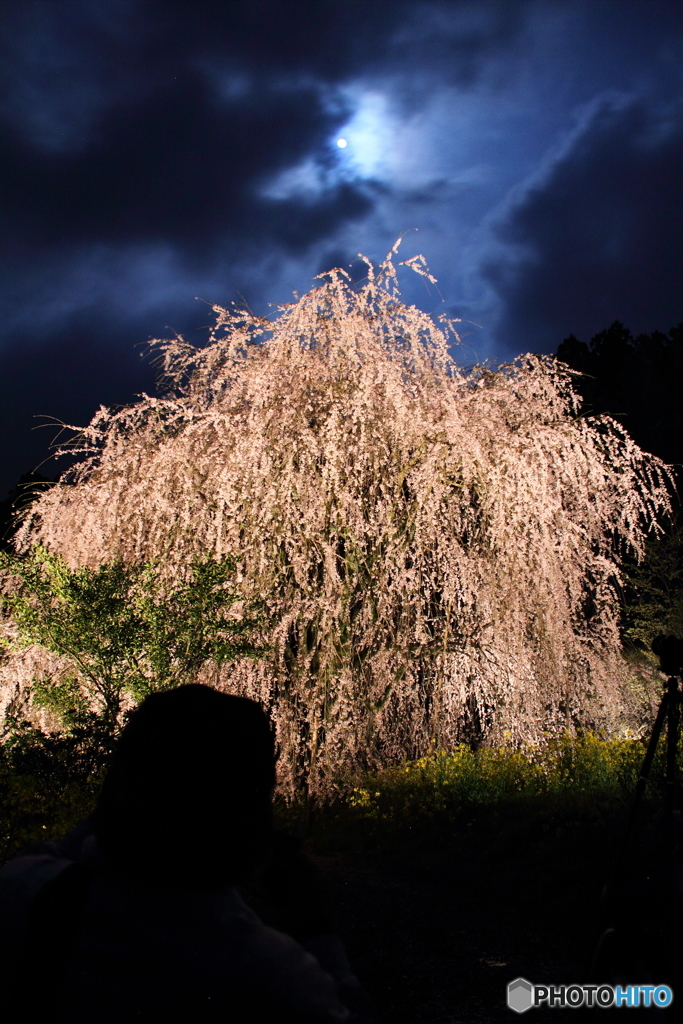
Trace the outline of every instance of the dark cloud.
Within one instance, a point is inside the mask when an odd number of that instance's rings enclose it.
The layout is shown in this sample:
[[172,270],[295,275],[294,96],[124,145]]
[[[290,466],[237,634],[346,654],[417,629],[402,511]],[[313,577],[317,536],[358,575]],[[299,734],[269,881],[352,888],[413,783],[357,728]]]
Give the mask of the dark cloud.
[[367,264],[354,253],[337,248],[332,248],[324,252],[319,261],[316,270],[316,276],[338,268],[343,269],[349,276],[354,283],[358,283],[367,278],[368,272]]
[[138,6],[124,0],[113,0],[109,3],[39,0],[5,0],[0,11],[3,31],[0,35],[0,117],[3,122],[16,128],[30,145],[48,152],[66,152],[85,146],[90,142],[90,132],[102,114],[122,100],[134,96],[144,74],[139,54],[144,40]]
[[274,0],[136,0],[12,0],[3,3],[4,52],[15,68],[4,81],[10,110],[29,112],[34,120],[37,107],[78,113],[88,86],[88,96],[82,118],[134,88],[150,90],[173,79],[180,67],[192,65],[213,69],[215,82],[241,73],[247,83],[255,78],[272,82],[304,74],[320,82],[339,83],[360,70],[367,74],[389,67],[393,74],[398,60],[406,71],[414,68],[446,74],[454,81],[474,80],[484,54],[505,45],[522,30],[528,2],[512,5],[506,0],[375,0],[370,4],[362,0],[299,0],[295,5]]
[[[305,88],[284,92],[264,90],[241,97],[239,104],[217,106],[199,75],[188,73],[184,79],[140,102],[126,104],[104,115],[90,145],[73,153],[45,154],[5,132],[3,179],[14,196],[6,229],[29,234],[29,239],[50,244],[69,242],[161,240],[204,251],[225,234],[262,241],[263,236],[294,245],[304,242],[304,230],[290,230],[291,211],[285,204],[279,217],[273,205],[258,198],[257,186],[278,169],[295,163],[311,150],[323,146],[338,119],[325,114],[315,89]],[[348,185],[331,191],[305,219],[311,241],[334,226],[335,221],[367,211],[368,200]]]
[[503,300],[501,336],[512,350],[552,351],[570,332],[587,339],[618,318],[636,332],[668,329],[683,318],[683,204],[681,200],[683,157],[683,108],[670,109],[666,116],[652,111],[640,100],[625,102],[608,97],[597,104],[566,150],[536,184],[527,189],[496,228],[496,236],[509,250],[485,262],[482,273]]
[[[3,470],[6,475],[7,489],[25,472],[47,459],[41,470],[47,477],[60,473],[68,464],[69,459],[49,459],[51,444],[59,432],[58,421],[78,426],[87,425],[100,404],[111,405],[124,404],[132,400],[134,393],[154,393],[157,372],[144,357],[144,350],[131,344],[121,345],[121,338],[102,324],[98,325],[96,350],[93,344],[93,330],[90,317],[82,317],[80,323],[76,317],[64,333],[51,335],[43,344],[22,345],[22,338],[12,348],[0,353],[0,446],[3,452]],[[73,434],[62,434],[62,440]]]
[[[91,2],[10,4],[12,28],[6,39],[6,58],[24,56],[17,78],[9,81],[1,146],[3,180],[12,197],[4,230],[43,244],[102,241],[165,240],[193,255],[214,258],[213,243],[227,236],[300,248],[313,243],[343,221],[369,212],[370,195],[351,183],[335,187],[301,212],[294,230],[291,204],[277,205],[258,196],[259,185],[311,153],[322,167],[331,160],[328,139],[349,115],[343,102],[330,103],[324,87],[361,68],[365,74],[404,54],[412,60],[430,48],[430,62],[447,59],[449,73],[471,81],[483,50],[508,37],[519,17],[511,17],[508,4],[483,4],[480,17],[466,17],[460,32],[453,23],[454,5],[393,2],[376,4],[300,2],[293,5],[255,0],[243,3],[202,2],[118,3],[112,8]],[[454,31],[444,32],[444,18]]]
[[[667,327],[681,263],[674,251],[681,225],[678,205],[668,214],[680,160],[678,120],[663,125],[659,81],[669,97],[680,95],[680,6],[652,0],[646,14],[636,0],[431,0],[296,0],[6,0],[0,6],[0,173],[4,185],[0,232],[5,264],[0,291],[0,495],[46,454],[48,431],[30,432],[35,412],[85,424],[99,404],[127,402],[154,383],[134,344],[175,331],[202,343],[211,315],[205,304],[244,298],[258,313],[308,288],[313,275],[341,264],[357,279],[366,272],[355,253],[381,259],[401,232],[419,227],[404,243],[402,258],[423,250],[440,281],[439,292],[402,270],[405,299],[431,311],[452,308],[476,323],[476,359],[492,354],[499,303],[505,308],[497,338],[510,349],[553,347],[567,334],[598,330],[617,318],[639,331],[641,310],[653,309],[652,326]],[[578,105],[609,89],[634,95],[630,105],[597,107],[565,152],[499,223],[499,253],[490,252],[490,215],[512,186],[530,175]],[[489,297],[482,301],[481,254],[489,251],[483,270]],[[341,128],[351,141],[342,151],[335,144]]]

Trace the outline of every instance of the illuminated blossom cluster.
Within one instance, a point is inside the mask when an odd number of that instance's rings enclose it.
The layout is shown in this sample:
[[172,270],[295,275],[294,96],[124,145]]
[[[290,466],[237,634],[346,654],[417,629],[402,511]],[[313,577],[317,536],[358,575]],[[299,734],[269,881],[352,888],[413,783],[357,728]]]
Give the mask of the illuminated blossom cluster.
[[[76,565],[162,556],[169,578],[198,553],[238,555],[242,593],[265,601],[270,657],[207,670],[205,680],[263,701],[277,722],[282,790],[291,793],[306,779],[311,793],[323,797],[356,771],[424,753],[431,739],[447,749],[460,742],[537,741],[545,730],[608,722],[614,711],[619,679],[618,562],[623,550],[642,551],[645,534],[669,508],[667,466],[639,449],[615,421],[581,416],[568,369],[548,357],[526,355],[497,370],[461,371],[448,352],[457,339],[452,321],[436,322],[399,298],[393,257],[398,246],[356,287],[342,269],[329,272],[311,292],[267,320],[216,306],[217,321],[207,347],[197,349],[180,338],[154,342],[164,369],[160,397],[141,396],[139,403],[117,412],[102,408],[77,440],[82,459],[65,482],[45,492],[18,534],[19,547],[38,541]],[[421,256],[406,263],[428,276]]]

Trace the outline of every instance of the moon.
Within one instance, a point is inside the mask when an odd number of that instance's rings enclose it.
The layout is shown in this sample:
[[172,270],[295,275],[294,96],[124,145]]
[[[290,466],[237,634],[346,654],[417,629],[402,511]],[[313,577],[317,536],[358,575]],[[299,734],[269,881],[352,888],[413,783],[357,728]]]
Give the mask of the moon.
[[347,144],[347,140],[343,138],[339,138],[337,141],[337,146],[340,148],[346,148]]

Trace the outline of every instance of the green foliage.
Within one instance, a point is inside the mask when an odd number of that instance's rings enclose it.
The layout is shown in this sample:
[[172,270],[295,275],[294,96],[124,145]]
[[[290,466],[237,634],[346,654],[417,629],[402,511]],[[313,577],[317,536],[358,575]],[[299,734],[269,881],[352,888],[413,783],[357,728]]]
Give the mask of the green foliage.
[[52,711],[68,732],[72,730],[88,711],[88,699],[81,686],[77,676],[68,676],[61,680],[55,680],[45,675],[35,679],[32,688],[33,702],[37,707]]
[[625,597],[624,632],[625,639],[649,649],[653,639],[659,634],[674,635],[683,639],[683,532],[679,523],[664,536],[646,541],[646,557],[640,564],[632,564],[626,568],[627,589]]
[[[481,748],[475,752],[463,744],[450,753],[435,749],[430,755],[383,771],[367,778],[350,792],[338,812],[344,817],[362,820],[364,829],[382,831],[436,821],[448,822],[477,807],[519,801],[540,801],[544,804],[585,810],[605,803],[623,803],[633,794],[645,751],[644,743],[636,739],[606,740],[591,731],[577,737],[567,733],[541,746],[531,746],[517,750],[505,747],[495,749]],[[650,791],[656,794],[664,774],[664,746],[661,742],[652,772]]]
[[46,733],[31,724],[28,718],[29,693],[12,700],[6,710],[0,746],[0,863],[8,859],[26,844],[59,838],[92,811],[117,735],[103,716],[88,710],[77,711],[69,707],[70,729],[62,733]]
[[138,701],[152,691],[170,688],[191,679],[208,659],[220,664],[240,656],[256,656],[262,652],[251,641],[259,619],[230,614],[239,597],[229,585],[237,567],[232,557],[195,559],[173,587],[163,583],[157,562],[127,565],[119,561],[91,568],[70,569],[65,560],[37,545],[25,557],[0,551],[0,570],[5,579],[0,605],[9,617],[10,627],[0,642],[13,651],[37,644],[54,653],[68,657],[72,670],[60,679],[41,678],[33,681],[34,703],[54,712],[65,727],[70,728],[92,706],[113,726],[119,721],[124,694]]
[[[92,569],[70,569],[64,560],[37,545],[25,557],[0,551],[0,569],[4,584],[0,599],[5,622],[1,644],[14,651],[36,644],[68,659],[69,669],[55,678],[45,675],[33,679],[30,688],[17,695],[7,708],[0,744],[0,861],[27,843],[60,837],[93,809],[108,760],[127,715],[123,712],[124,697],[133,706],[149,693],[190,681],[207,660],[220,664],[239,657],[260,655],[251,637],[259,622],[253,604],[236,616],[238,596],[231,585],[236,567],[232,558],[195,560],[182,578],[169,585],[162,581],[158,566],[151,562],[127,567],[119,561]],[[60,723],[61,731],[45,732],[30,722],[30,704],[50,711]]]
[[[66,783],[62,772],[49,773],[46,780],[20,772],[8,763],[3,753],[0,757],[0,863],[4,863],[29,843],[58,840],[93,811],[104,773],[104,766],[97,774],[87,779],[72,778]],[[66,752],[62,757],[62,763],[66,765],[70,760]],[[53,769],[58,762],[52,757],[49,762]]]
[[[644,740],[606,740],[591,731],[576,738],[567,733],[540,746],[521,748],[481,748],[475,752],[463,745],[449,753],[436,749],[428,756],[365,777],[359,785],[349,788],[337,806],[326,809],[316,824],[319,834],[347,838],[360,829],[364,838],[390,836],[407,828],[445,824],[451,828],[476,809],[504,805],[532,808],[534,814],[548,822],[600,815],[630,804],[645,751]],[[44,735],[15,714],[13,735],[0,748],[0,863],[9,858],[24,844],[60,837],[92,811],[113,744],[111,736],[93,721],[81,720],[68,735]],[[304,806],[277,800],[274,814],[279,827],[300,831]],[[665,750],[661,741],[652,768],[648,793],[655,806],[663,789]]]

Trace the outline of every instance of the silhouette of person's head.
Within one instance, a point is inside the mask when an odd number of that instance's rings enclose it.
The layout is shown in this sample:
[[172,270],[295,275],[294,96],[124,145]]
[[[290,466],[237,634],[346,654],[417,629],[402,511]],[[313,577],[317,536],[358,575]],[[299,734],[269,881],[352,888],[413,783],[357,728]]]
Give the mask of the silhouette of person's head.
[[191,684],[148,696],[133,713],[123,731],[102,788],[94,816],[94,831],[105,860],[128,876],[142,883],[200,890],[230,886],[242,880],[267,852],[272,832],[271,800],[275,779],[274,739],[270,721],[257,702],[226,694],[206,686]]

